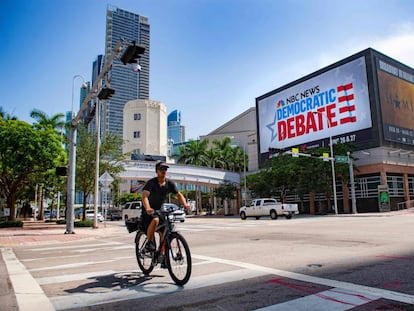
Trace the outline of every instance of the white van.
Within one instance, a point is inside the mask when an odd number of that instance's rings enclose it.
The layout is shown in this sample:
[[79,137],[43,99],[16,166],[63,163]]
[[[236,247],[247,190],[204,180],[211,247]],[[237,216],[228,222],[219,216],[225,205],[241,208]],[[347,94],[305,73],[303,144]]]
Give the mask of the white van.
[[137,217],[141,217],[142,210],[142,202],[140,201],[134,201],[130,202],[127,202],[124,207],[122,211],[122,219],[125,221],[132,218]]

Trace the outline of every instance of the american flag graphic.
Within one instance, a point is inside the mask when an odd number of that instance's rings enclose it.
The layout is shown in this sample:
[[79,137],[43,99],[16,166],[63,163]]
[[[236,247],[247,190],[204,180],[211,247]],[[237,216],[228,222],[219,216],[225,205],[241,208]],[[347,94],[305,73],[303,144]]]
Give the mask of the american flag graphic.
[[353,91],[353,85],[354,84],[350,83],[349,84],[341,85],[337,87],[338,96],[338,100],[340,119],[340,124],[343,124],[352,122],[356,122],[356,116],[352,114],[355,112],[354,96]]

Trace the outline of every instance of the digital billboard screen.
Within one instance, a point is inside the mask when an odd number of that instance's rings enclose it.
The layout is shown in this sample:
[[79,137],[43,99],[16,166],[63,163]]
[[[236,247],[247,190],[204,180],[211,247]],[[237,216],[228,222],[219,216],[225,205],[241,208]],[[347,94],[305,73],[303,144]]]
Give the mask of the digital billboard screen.
[[260,147],[260,154],[266,153],[271,149],[284,149],[332,137],[367,129],[372,127],[371,113],[366,68],[365,55],[289,87],[280,89],[256,99],[256,104],[258,124],[258,135]]
[[406,66],[404,66],[388,58],[376,57],[377,72],[381,112],[383,125],[383,130],[384,140],[414,146],[414,70]]

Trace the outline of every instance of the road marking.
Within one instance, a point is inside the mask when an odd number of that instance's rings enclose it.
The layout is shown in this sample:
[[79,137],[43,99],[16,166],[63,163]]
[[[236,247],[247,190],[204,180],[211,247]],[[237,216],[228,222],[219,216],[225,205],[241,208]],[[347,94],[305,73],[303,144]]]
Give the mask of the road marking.
[[42,311],[55,310],[54,306],[52,304],[43,291],[40,286],[15,255],[12,249],[8,248],[2,248],[1,252],[5,263],[18,305],[19,311],[30,311],[35,308]]
[[343,311],[352,309],[356,307],[376,300],[379,297],[373,296],[361,296],[359,293],[347,291],[338,288],[334,288],[308,296],[288,301],[274,305],[258,309],[255,311],[277,311],[294,310],[301,311],[299,310],[337,311]]
[[39,285],[43,285],[68,282],[74,281],[83,280],[90,278],[93,278],[102,276],[111,275],[120,272],[118,272],[111,270],[106,270],[104,271],[100,271],[84,273],[72,274],[62,275],[58,276],[44,277],[36,278],[36,282],[37,281]]
[[38,248],[34,248],[28,249],[34,252],[48,251],[51,250],[53,251],[58,250],[64,250],[73,249],[86,248],[98,246],[103,247],[111,245],[121,245],[124,243],[118,242],[104,242],[106,243],[88,244],[80,244],[63,246],[51,247]]
[[[49,261],[53,259],[60,258],[62,258],[61,254],[60,256],[40,257],[24,259],[19,260],[22,262],[29,262],[38,261],[42,261],[46,260]],[[65,259],[67,258],[71,258],[83,256],[80,254],[76,254],[78,255],[65,255]]]
[[100,261],[77,262],[76,263],[60,265],[37,268],[29,269],[29,271],[33,272],[38,271],[55,270],[75,268],[82,266],[93,265],[105,263],[109,263],[125,259],[135,258],[135,256],[126,256],[122,257],[116,257],[112,259],[108,260]]
[[192,257],[197,259],[215,261],[218,263],[232,265],[247,269],[264,272],[268,274],[272,274],[282,276],[288,278],[311,283],[323,285],[335,288],[340,288],[352,292],[356,292],[364,294],[366,296],[376,296],[379,298],[383,298],[396,301],[410,304],[414,304],[414,295],[407,294],[383,289],[366,286],[353,283],[321,278],[293,272],[261,266],[253,264],[230,260],[224,259],[201,255],[196,255],[192,254]]
[[169,294],[171,293],[217,285],[229,282],[239,281],[262,276],[267,274],[259,271],[244,269],[240,269],[238,270],[228,271],[191,278],[189,282],[184,287],[180,287],[171,282],[162,282],[150,283],[139,286],[135,286],[118,290],[109,289],[108,291],[97,293],[85,293],[62,296],[51,297],[50,299],[57,310],[61,310],[86,307],[96,305],[141,298],[163,294]]

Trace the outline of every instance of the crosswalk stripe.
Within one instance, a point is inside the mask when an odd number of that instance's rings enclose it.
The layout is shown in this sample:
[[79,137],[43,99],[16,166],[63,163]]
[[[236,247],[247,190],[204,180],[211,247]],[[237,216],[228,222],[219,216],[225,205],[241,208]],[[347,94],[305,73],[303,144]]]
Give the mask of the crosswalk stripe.
[[82,280],[106,275],[110,275],[116,273],[115,271],[111,270],[107,270],[103,271],[100,271],[84,273],[70,274],[60,275],[56,276],[44,277],[35,278],[39,285],[41,285],[54,284],[68,282]]
[[15,255],[12,249],[8,248],[1,248],[1,252],[5,263],[18,305],[19,311],[28,311],[33,310],[34,305],[38,310],[47,311],[53,311],[55,309],[48,298],[45,294],[40,286]]
[[49,265],[49,266],[37,268],[29,269],[29,271],[33,272],[40,271],[53,270],[57,270],[75,268],[82,266],[93,265],[107,263],[115,262],[116,261],[125,259],[136,258],[133,256],[125,256],[123,257],[116,257],[109,260],[99,261],[75,262],[77,263],[52,266]]
[[74,245],[58,246],[52,247],[34,248],[30,248],[28,249],[34,252],[39,252],[48,251],[53,250],[51,251],[60,250],[64,250],[73,249],[86,248],[98,246],[104,247],[102,246],[117,245],[122,245],[122,243],[118,242],[101,242],[103,243],[91,244],[78,244]]
[[329,311],[346,311],[373,301],[379,298],[371,295],[361,295],[355,292],[348,291],[338,288],[334,288],[311,295],[288,301],[274,305],[258,309],[255,311],[282,311],[289,310],[304,311],[308,310]]

